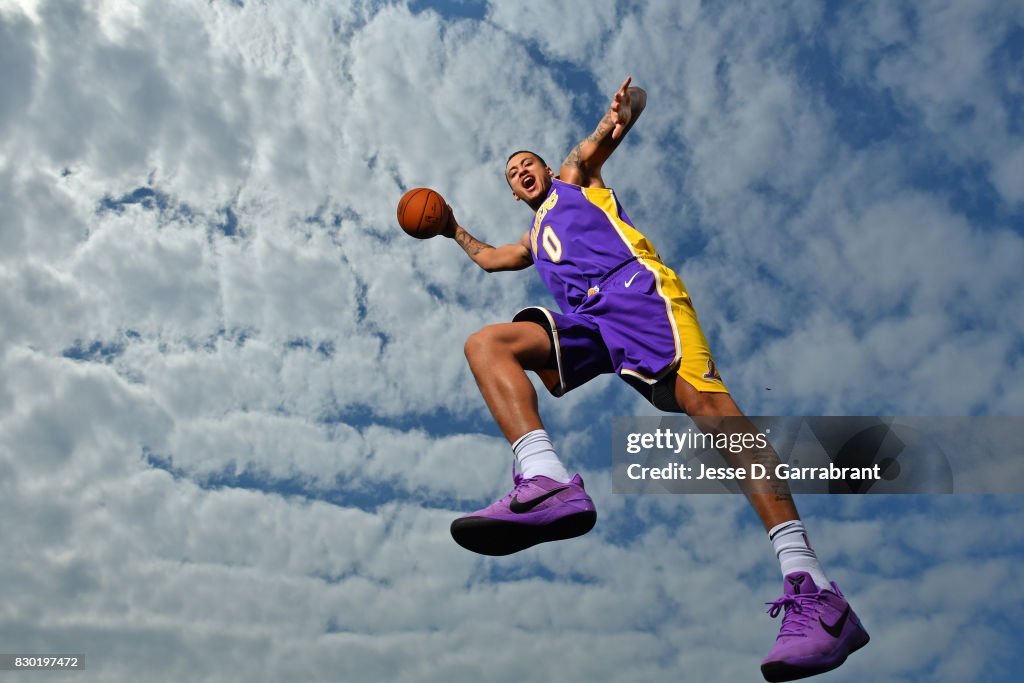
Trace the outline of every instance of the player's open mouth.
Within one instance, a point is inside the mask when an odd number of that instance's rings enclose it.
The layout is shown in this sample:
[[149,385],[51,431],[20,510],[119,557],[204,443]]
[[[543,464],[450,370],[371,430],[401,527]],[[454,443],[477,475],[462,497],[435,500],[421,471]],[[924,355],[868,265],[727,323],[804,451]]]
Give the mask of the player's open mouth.
[[522,179],[522,185],[524,189],[528,191],[532,189],[536,184],[536,180],[531,176],[524,176]]

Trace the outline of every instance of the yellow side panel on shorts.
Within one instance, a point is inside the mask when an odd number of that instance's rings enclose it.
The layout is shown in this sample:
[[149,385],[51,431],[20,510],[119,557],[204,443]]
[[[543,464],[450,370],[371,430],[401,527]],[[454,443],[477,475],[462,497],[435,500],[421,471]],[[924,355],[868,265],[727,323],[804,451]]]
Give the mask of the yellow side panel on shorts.
[[656,272],[660,283],[659,290],[663,297],[667,299],[677,334],[681,351],[677,373],[699,391],[714,392],[729,392],[720,376],[705,336],[701,328],[693,305],[682,281],[672,270],[659,261],[645,261],[644,266]]

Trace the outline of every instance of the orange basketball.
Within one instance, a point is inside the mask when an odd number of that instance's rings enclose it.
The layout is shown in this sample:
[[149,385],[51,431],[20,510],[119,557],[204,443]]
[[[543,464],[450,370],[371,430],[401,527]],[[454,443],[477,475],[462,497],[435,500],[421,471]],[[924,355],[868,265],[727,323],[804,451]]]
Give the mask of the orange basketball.
[[399,224],[406,233],[418,239],[426,239],[438,235],[446,226],[450,218],[450,212],[446,202],[438,192],[428,188],[416,188],[407,192],[400,201],[397,208],[397,219]]

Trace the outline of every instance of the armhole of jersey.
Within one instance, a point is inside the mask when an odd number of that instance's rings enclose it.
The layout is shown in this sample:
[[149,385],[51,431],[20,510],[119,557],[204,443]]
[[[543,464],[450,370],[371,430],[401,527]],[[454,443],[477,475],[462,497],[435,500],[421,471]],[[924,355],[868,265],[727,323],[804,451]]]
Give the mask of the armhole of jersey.
[[614,192],[611,188],[580,188],[584,198],[603,212],[618,235],[633,257],[639,256],[635,245],[642,240],[646,241],[643,235],[633,227],[620,218]]

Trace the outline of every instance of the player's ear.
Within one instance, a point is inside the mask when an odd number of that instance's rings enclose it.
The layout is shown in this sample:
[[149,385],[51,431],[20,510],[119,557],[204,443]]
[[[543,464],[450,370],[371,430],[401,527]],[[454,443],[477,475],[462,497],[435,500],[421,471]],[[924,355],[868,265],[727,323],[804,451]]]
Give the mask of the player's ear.
[[512,193],[515,201],[520,201],[520,197],[518,196],[514,190],[513,189]]

